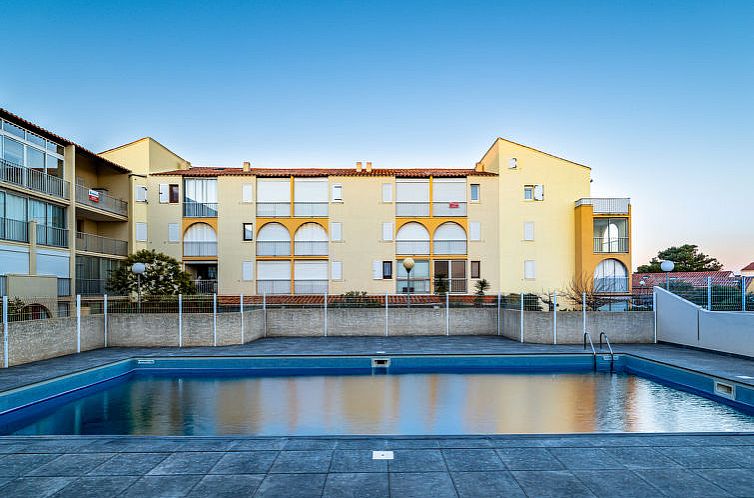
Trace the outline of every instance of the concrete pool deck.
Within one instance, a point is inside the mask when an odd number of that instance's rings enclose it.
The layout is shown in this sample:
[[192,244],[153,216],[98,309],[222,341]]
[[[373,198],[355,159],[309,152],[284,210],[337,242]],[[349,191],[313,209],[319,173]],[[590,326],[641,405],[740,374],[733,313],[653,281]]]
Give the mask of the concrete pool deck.
[[[216,437],[58,436],[0,437],[0,496],[273,496],[289,497],[382,496],[476,496],[754,496],[754,434],[717,433],[713,434],[613,434],[476,436],[462,437]],[[583,352],[582,346],[523,344],[492,336],[488,337],[320,338],[267,338],[241,346],[186,348],[142,348],[97,350],[0,370],[0,391],[136,356],[336,355],[375,354],[502,354]],[[748,384],[753,382],[738,375],[754,377],[754,361],[665,345],[613,345],[616,352],[633,354]],[[394,450],[393,461],[372,461],[373,450]]]

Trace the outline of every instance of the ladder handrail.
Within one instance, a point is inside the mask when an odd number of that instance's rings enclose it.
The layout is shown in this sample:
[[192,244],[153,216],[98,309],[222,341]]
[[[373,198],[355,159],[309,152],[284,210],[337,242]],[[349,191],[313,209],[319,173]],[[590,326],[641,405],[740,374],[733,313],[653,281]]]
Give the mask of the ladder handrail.
[[593,353],[593,367],[596,372],[596,362],[597,364],[596,356],[596,351],[593,344],[590,333],[588,332],[584,332],[583,339],[584,350],[586,350],[587,338],[588,340],[590,345]]
[[602,350],[602,337],[604,336],[611,358],[611,370],[612,372],[614,361],[614,353],[609,340],[608,336],[605,332],[601,332],[600,334],[599,341],[600,350]]

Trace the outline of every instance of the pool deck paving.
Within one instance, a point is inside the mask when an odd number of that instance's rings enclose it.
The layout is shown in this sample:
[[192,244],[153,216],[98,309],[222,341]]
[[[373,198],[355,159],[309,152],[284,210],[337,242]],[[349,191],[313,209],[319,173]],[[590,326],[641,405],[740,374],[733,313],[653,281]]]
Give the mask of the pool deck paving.
[[[702,496],[754,496],[754,433],[672,434],[609,434],[523,435],[396,437],[384,436],[296,437],[0,436],[0,496],[16,497],[157,496],[374,497],[597,496]],[[327,355],[398,354],[503,354],[584,352],[581,346],[523,344],[493,336],[489,337],[331,338],[267,338],[244,345],[212,348],[108,348],[0,370],[0,391],[132,357],[155,356]],[[633,354],[745,383],[740,375],[754,377],[754,361],[667,345],[614,345],[615,352]],[[372,460],[372,451],[393,450],[394,460]]]

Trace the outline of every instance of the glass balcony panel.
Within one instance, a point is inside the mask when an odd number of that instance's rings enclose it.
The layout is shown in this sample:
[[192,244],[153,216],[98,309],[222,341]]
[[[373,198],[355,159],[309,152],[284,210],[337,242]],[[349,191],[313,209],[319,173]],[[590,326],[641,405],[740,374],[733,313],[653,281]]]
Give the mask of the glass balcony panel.
[[257,212],[257,217],[290,217],[290,202],[259,202],[256,204]]
[[257,256],[290,256],[290,241],[257,241],[256,248],[256,252]]
[[429,202],[396,202],[396,216],[401,217],[425,217],[429,216]]
[[290,294],[291,286],[291,280],[257,280],[257,294]]

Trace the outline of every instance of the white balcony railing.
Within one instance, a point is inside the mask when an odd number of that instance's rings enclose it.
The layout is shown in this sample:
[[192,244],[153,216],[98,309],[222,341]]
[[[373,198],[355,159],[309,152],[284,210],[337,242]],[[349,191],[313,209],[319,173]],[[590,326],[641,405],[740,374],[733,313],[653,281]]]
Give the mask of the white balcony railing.
[[217,294],[218,284],[217,280],[201,279],[191,281],[198,294]]
[[257,280],[257,293],[261,295],[262,294],[290,294],[291,286],[291,280]]
[[452,255],[459,254],[466,254],[467,250],[467,242],[464,240],[435,240],[434,243],[434,254]]
[[294,254],[297,256],[328,256],[328,241],[294,241]]
[[44,173],[44,172],[13,163],[6,160],[0,159],[0,181],[7,182],[39,192],[63,199],[70,199],[70,183],[58,177]]
[[467,202],[433,202],[432,206],[433,216],[452,217],[456,216],[459,217],[463,217],[467,215]]
[[114,197],[104,192],[96,190],[84,185],[76,185],[76,202],[80,204],[92,207],[122,216],[128,216],[128,202]]
[[258,202],[256,205],[257,213],[257,217],[290,217],[291,212],[290,207],[290,202]]
[[576,207],[584,205],[592,205],[594,214],[628,214],[630,202],[630,198],[583,198],[576,201]]
[[429,216],[429,208],[430,204],[427,202],[396,202],[396,216],[401,217],[425,217]]
[[184,256],[197,257],[213,257],[217,256],[217,241],[183,241],[183,252]]
[[430,251],[430,241],[404,240],[401,241],[396,241],[396,253],[403,255],[428,255]]
[[290,241],[257,241],[256,246],[256,252],[257,256],[290,256],[291,246]]
[[324,294],[328,289],[328,284],[327,280],[294,280],[294,294]]
[[294,202],[294,217],[328,217],[328,202]]
[[128,255],[128,242],[88,233],[76,232],[76,249],[82,251],[122,256]]
[[627,253],[629,245],[628,237],[622,237],[607,239],[600,237],[595,237],[593,244],[593,252],[598,253]]

